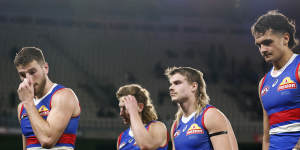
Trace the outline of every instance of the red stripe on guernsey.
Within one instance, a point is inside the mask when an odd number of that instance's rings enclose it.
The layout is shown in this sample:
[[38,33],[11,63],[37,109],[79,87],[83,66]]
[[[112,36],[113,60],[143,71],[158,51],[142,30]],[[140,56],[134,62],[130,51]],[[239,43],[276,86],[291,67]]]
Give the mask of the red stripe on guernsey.
[[296,79],[298,82],[299,84],[300,82],[299,75],[298,70],[299,72],[300,62],[297,66],[295,74]]
[[[57,145],[58,143],[65,144],[70,144],[75,145],[76,135],[74,134],[63,134],[59,140],[58,139]],[[33,144],[39,144],[39,143],[38,139],[34,136],[30,136],[32,137],[26,137],[26,144],[27,146]]]
[[22,114],[22,110],[23,112],[24,105],[22,104],[19,117],[20,117],[20,121],[22,118],[21,119],[22,115],[21,117]]
[[300,108],[295,108],[297,109],[294,109],[282,111],[275,113],[271,114],[269,117],[269,122],[270,126],[274,125],[275,124],[287,121],[296,120],[300,119]]
[[210,106],[206,108],[206,110],[204,110],[202,117],[201,122],[205,130],[206,130],[206,127],[204,123],[204,116],[206,112],[206,111],[211,108],[216,108],[214,106]]
[[173,125],[173,131],[172,136],[174,136],[176,128],[178,127],[176,127],[177,125],[177,121],[175,121],[175,123]]
[[51,95],[50,103],[49,106],[51,110],[52,105],[51,104],[53,95],[57,94],[55,93],[63,89],[64,89],[66,88],[62,88],[57,90]]
[[117,147],[119,147],[122,136],[124,132],[123,132],[119,135],[118,140]]
[[265,73],[265,77],[264,75],[260,88],[260,92],[261,94],[262,88],[263,87],[266,77],[267,73],[266,75]]

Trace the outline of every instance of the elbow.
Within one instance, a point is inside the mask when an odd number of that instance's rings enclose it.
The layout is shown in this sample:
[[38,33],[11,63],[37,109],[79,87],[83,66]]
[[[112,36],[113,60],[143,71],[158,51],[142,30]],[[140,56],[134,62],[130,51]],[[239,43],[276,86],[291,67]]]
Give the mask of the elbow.
[[138,146],[141,148],[139,149],[144,150],[149,150],[156,149],[152,146],[154,145],[142,144]]
[[141,150],[152,150],[147,147],[140,147]]
[[42,148],[48,148],[46,149],[54,147],[55,143],[56,144],[54,140],[53,140],[49,137],[46,138],[41,140],[40,143]]

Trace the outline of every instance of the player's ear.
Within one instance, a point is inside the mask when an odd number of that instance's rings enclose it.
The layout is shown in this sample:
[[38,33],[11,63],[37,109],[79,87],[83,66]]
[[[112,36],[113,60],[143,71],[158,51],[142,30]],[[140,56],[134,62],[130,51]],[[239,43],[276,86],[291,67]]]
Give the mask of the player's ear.
[[283,40],[285,46],[288,46],[288,43],[290,39],[290,37],[289,33],[285,33],[283,34],[283,38],[284,42]]
[[196,92],[198,88],[198,83],[196,82],[192,82],[192,91]]
[[144,108],[144,104],[142,103],[138,103],[138,112],[142,112]]
[[49,66],[47,62],[45,62],[42,66],[43,69],[46,74],[48,74],[49,70]]

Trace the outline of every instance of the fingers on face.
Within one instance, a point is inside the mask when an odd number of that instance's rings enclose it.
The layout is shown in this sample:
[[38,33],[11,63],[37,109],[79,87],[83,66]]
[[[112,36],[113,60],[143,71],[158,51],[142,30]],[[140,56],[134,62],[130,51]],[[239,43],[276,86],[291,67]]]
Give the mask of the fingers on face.
[[28,79],[28,83],[31,87],[32,83],[32,78],[30,76]]
[[23,82],[20,83],[18,90],[19,91],[23,89],[29,89],[32,85],[32,79],[28,79],[26,77],[23,81]]
[[25,83],[25,87],[28,88],[30,88],[31,84],[31,83],[30,79],[27,79]]
[[20,84],[18,89],[19,91],[25,88],[27,83],[27,79],[24,79],[22,83],[21,81],[21,84]]

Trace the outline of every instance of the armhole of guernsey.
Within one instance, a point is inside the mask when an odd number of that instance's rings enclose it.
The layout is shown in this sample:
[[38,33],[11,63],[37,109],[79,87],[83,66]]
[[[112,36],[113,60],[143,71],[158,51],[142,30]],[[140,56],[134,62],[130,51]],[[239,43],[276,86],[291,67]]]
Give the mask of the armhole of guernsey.
[[173,131],[171,131],[172,133],[172,138],[174,136],[177,126],[177,122],[178,122],[176,119],[173,125]]
[[299,72],[300,63],[298,63],[295,73],[295,77],[298,82],[299,84],[300,82],[299,75],[298,71]]
[[266,77],[267,74],[265,74],[262,80],[261,84],[259,88],[261,89],[259,91],[261,92],[258,94],[261,94],[262,90]]
[[24,105],[22,103],[21,109],[19,113],[19,117],[20,121],[22,119],[22,115],[21,117],[24,107]]
[[204,122],[204,118],[205,114],[207,111],[208,110],[211,108],[216,108],[214,106],[210,106],[206,108],[203,112],[201,120],[202,125],[205,130],[207,130],[207,129]]
[[122,132],[119,136],[117,144],[118,149],[119,148],[122,136],[124,132]]
[[157,122],[155,121],[151,121],[148,125],[146,129],[147,129],[148,132],[150,129],[150,127],[152,123]]

